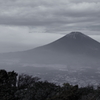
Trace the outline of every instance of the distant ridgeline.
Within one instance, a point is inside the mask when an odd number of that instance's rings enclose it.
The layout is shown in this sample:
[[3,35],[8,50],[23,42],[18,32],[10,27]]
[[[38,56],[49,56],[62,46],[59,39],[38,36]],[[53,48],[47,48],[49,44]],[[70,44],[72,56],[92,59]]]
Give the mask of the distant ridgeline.
[[40,78],[31,76],[24,74],[19,75],[15,72],[14,71],[10,72],[8,72],[5,70],[0,70],[0,100],[100,100],[100,88],[98,85],[97,89],[94,89],[93,86],[81,87],[79,89],[78,85],[73,86],[68,83],[64,83],[63,86],[56,85],[56,84],[45,81],[40,81]]

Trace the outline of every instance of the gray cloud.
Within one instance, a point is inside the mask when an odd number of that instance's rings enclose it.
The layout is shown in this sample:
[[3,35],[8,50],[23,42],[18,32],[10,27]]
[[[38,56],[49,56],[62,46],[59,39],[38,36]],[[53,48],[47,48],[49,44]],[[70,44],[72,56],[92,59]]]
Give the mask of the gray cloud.
[[[33,27],[33,30],[37,27],[43,28],[44,31],[42,32],[50,32],[61,33],[65,31],[70,30],[71,32],[71,28],[73,30],[90,30],[95,31],[99,31],[99,28],[98,28],[100,21],[100,4],[99,0],[78,0],[47,0],[49,1],[43,0],[22,0],[12,0],[6,1],[8,0],[2,0],[4,1],[0,1],[0,24],[3,25],[9,25],[20,26],[24,26]],[[96,29],[96,24],[98,24],[97,29],[97,30]]]

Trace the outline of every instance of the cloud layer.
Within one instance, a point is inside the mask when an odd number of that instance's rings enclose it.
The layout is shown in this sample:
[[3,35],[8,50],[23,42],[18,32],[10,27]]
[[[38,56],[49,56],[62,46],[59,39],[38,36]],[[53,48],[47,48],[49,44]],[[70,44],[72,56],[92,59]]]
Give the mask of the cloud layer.
[[67,31],[76,30],[80,30],[100,31],[100,1],[98,0],[77,0],[12,0],[6,1],[8,0],[3,0],[1,1],[0,2],[0,24],[2,25],[6,25],[23,26],[27,26],[32,29],[33,29],[34,32],[34,29],[38,28],[38,30],[45,32],[61,33],[65,33]]

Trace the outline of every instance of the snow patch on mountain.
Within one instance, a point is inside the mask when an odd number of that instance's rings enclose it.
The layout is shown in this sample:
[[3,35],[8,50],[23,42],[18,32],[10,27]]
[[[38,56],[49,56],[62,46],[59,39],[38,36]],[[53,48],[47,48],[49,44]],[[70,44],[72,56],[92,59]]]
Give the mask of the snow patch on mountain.
[[73,38],[73,39],[77,39],[79,37],[83,38],[81,37],[87,37],[87,36],[80,32],[72,32],[68,34],[67,33],[66,37]]

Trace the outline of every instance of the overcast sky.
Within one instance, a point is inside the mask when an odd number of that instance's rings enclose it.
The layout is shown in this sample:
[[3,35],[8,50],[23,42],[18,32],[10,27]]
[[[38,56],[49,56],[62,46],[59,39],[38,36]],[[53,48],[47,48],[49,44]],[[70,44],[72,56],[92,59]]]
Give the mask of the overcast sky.
[[0,0],[0,52],[7,52],[14,51],[25,50],[29,49],[45,44],[49,43],[73,31],[79,31],[87,35],[88,35],[97,40],[100,41],[100,0]]

